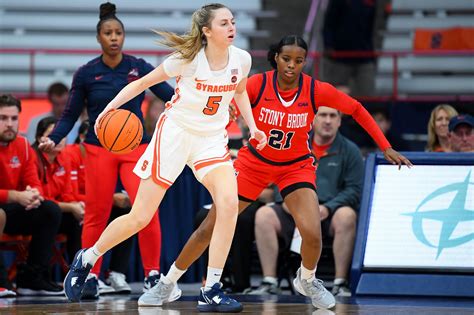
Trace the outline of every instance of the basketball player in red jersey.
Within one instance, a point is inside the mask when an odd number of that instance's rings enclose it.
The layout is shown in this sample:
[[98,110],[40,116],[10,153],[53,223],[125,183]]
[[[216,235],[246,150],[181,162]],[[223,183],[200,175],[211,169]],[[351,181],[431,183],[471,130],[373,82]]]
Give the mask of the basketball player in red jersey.
[[[329,84],[315,80],[302,72],[308,50],[305,42],[300,36],[286,36],[276,45],[270,48],[267,59],[275,70],[250,77],[247,84],[247,90],[252,106],[253,113],[258,128],[266,133],[268,138],[268,145],[258,152],[253,141],[239,151],[237,159],[234,164],[238,179],[239,207],[241,212],[256,199],[261,191],[271,183],[276,183],[302,236],[301,254],[302,263],[294,283],[299,293],[312,298],[312,304],[318,308],[332,308],[335,304],[335,298],[322,286],[322,281],[315,278],[316,267],[321,251],[321,231],[317,196],[315,190],[316,171],[315,162],[310,150],[308,139],[314,116],[319,106],[331,107],[351,115],[372,137],[383,152],[386,159],[393,164],[412,166],[411,162],[393,149],[371,116],[358,101],[339,91]],[[201,256],[210,240],[216,216],[214,206],[201,225],[190,238],[172,268],[165,277],[176,285],[179,278],[194,261]],[[156,306],[168,301],[167,297],[158,297]],[[157,286],[164,285],[161,279]]]

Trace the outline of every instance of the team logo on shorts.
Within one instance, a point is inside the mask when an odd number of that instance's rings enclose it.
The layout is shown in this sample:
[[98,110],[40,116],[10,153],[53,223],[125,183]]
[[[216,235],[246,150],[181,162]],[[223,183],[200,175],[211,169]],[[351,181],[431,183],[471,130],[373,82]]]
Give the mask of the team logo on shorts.
[[235,76],[232,76],[231,81],[232,83],[236,83],[237,79],[237,76],[233,75]]

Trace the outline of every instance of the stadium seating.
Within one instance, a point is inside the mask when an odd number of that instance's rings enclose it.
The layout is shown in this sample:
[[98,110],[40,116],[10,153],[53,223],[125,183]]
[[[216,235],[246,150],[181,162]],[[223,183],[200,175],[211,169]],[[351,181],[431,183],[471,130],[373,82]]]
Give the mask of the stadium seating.
[[[383,41],[382,49],[386,51],[411,51],[414,46],[414,37],[416,29],[442,29],[454,27],[474,27],[474,2],[470,0],[421,0],[417,1],[403,0],[392,0],[392,13],[388,19]],[[474,56],[468,55],[437,56],[409,55],[403,56],[398,59],[398,92],[403,95],[444,94],[471,94],[474,89]],[[392,94],[393,80],[393,61],[391,57],[380,57],[378,61],[377,70],[376,89],[379,94]]]
[[[59,0],[43,1],[27,0],[23,1],[7,0],[0,0],[0,27],[1,49],[86,49],[99,51],[100,47],[96,39],[96,25],[98,21],[98,11],[100,2],[91,0],[78,1],[63,1]],[[151,30],[158,29],[182,33],[188,30],[190,25],[190,14],[200,6],[209,2],[200,0],[168,1],[139,0],[133,1],[117,0],[112,2],[117,5],[117,14],[124,24],[127,33],[123,51],[152,50],[162,50],[166,49],[156,44],[157,37]],[[34,77],[30,79],[31,59],[30,54],[14,52],[10,53],[2,53],[0,60],[0,90],[11,92],[28,92],[32,85],[36,93],[44,93],[48,85],[55,81],[61,81],[70,85],[73,73],[78,67],[94,57],[97,53],[86,54],[52,53],[37,53],[34,59]],[[262,11],[261,1],[251,0],[240,0],[237,4],[229,0],[220,1],[234,10],[238,28],[238,35],[234,45],[245,49],[249,49],[249,37],[268,36],[268,32],[257,30],[256,17],[269,13]],[[162,61],[162,56],[140,56],[155,65]]]

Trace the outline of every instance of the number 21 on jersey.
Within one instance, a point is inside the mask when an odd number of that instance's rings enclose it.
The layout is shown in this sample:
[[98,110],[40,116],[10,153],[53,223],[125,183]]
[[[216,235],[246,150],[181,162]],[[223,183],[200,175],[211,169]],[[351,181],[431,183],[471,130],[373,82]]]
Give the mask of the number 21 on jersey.
[[275,149],[280,150],[285,150],[290,148],[291,146],[291,141],[294,135],[294,132],[292,131],[285,133],[284,131],[277,129],[273,129],[269,131],[268,145]]

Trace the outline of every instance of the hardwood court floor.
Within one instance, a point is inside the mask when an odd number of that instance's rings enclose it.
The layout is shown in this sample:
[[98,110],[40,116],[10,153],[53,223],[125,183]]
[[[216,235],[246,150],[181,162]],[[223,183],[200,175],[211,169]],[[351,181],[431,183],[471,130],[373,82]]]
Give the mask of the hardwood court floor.
[[[287,314],[301,315],[306,314],[318,315],[345,314],[387,315],[396,314],[405,315],[418,314],[444,314],[449,315],[474,314],[474,301],[464,300],[453,300],[438,298],[411,299],[407,298],[338,298],[338,303],[333,310],[327,310],[315,309],[309,304],[309,300],[301,296],[286,295],[267,297],[242,295],[236,297],[245,304],[243,314],[262,314],[266,315]],[[196,296],[184,296],[178,301],[168,304],[163,307],[156,307],[138,308],[137,301],[139,294],[133,294],[129,296],[111,296],[101,297],[98,301],[75,303],[68,303],[64,297],[24,297],[5,299],[0,299],[0,314],[28,315],[45,314],[72,314],[104,315],[108,314],[173,315],[206,314],[197,312],[196,305]]]

